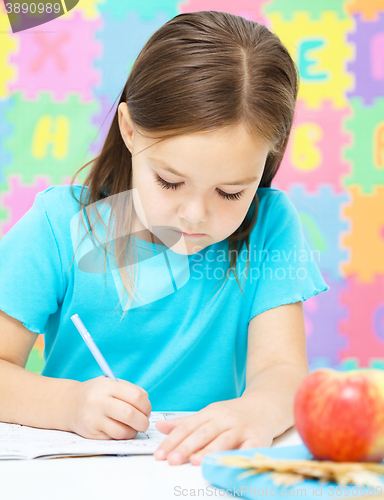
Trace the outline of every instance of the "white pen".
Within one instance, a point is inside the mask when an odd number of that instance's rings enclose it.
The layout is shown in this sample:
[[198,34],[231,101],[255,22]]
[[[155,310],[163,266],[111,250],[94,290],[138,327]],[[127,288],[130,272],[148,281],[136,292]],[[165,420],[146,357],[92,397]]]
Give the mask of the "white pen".
[[117,379],[113,373],[111,369],[102,355],[91,336],[85,327],[78,314],[74,314],[71,318],[74,324],[90,350],[103,372],[105,376],[117,381]]

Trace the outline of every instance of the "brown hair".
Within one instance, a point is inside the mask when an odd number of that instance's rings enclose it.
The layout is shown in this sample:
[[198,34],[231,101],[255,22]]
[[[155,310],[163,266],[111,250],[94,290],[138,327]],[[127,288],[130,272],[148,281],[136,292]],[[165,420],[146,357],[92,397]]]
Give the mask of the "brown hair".
[[[210,11],[201,11],[177,15],[162,26],[148,39],[134,63],[120,97],[119,103],[127,102],[132,121],[140,132],[147,137],[163,140],[183,134],[219,129],[223,127],[243,124],[250,135],[256,138],[266,140],[270,147],[263,174],[259,187],[271,187],[271,182],[277,172],[286,149],[293,121],[299,78],[297,69],[289,53],[278,37],[263,25],[226,12]],[[71,180],[71,190],[74,197],[72,185],[79,172],[92,163],[80,195],[87,185],[87,201],[79,201],[81,212],[85,206],[122,192],[131,190],[132,168],[132,157],[121,136],[118,121],[118,111],[117,106],[112,123],[100,154],[77,171]],[[228,239],[230,263],[224,284],[232,270],[242,292],[236,271],[237,254],[245,242],[247,249],[247,273],[249,268],[249,235],[256,222],[258,213],[258,198],[255,194],[255,210],[252,218],[247,215],[240,226]],[[126,247],[130,235],[129,230],[130,210],[124,210],[125,220],[118,222],[118,232],[125,228],[128,240],[119,238],[118,247],[115,256],[125,288],[132,300],[133,288],[124,267]]]

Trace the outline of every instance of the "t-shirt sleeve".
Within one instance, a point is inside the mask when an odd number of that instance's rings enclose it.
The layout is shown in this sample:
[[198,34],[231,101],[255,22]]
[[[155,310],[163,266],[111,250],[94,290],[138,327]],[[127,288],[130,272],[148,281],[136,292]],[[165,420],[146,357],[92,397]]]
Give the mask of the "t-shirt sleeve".
[[39,192],[36,197],[32,207],[9,231],[0,241],[0,309],[10,316],[22,322],[27,329],[33,332],[41,334],[45,333],[48,317],[56,312],[64,294],[61,261],[58,247],[45,208],[43,198]]
[[311,250],[304,236],[300,219],[297,211],[285,192],[281,191],[268,209],[266,217],[262,222],[264,234],[264,247],[261,252],[256,241],[254,245],[257,249],[253,263],[250,270],[250,277],[255,284],[255,293],[251,307],[249,321],[255,316],[269,309],[282,305],[306,300],[315,295],[328,290],[329,286],[325,282],[319,269],[320,254],[318,250]]

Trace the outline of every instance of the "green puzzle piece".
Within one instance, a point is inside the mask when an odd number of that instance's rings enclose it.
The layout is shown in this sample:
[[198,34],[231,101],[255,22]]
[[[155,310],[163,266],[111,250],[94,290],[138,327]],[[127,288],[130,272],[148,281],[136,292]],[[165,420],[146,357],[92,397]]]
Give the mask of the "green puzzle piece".
[[292,19],[295,13],[301,11],[309,13],[312,19],[320,19],[323,12],[328,11],[337,12],[339,18],[344,19],[348,17],[344,9],[344,0],[324,0],[320,1],[298,0],[275,0],[264,6],[262,9],[266,16],[276,11],[281,12],[284,19]]
[[77,95],[69,95],[65,102],[54,102],[50,94],[46,92],[40,94],[36,101],[24,101],[20,93],[15,95],[15,106],[7,112],[7,117],[14,127],[14,135],[6,141],[6,147],[12,155],[13,161],[11,166],[5,168],[3,173],[5,176],[15,173],[20,174],[23,184],[32,184],[36,175],[44,175],[48,176],[52,185],[62,184],[65,178],[71,177],[82,166],[93,158],[88,150],[97,133],[97,128],[92,123],[92,116],[99,111],[100,104],[95,101],[88,103],[80,102]]
[[382,148],[383,146],[375,142],[375,137],[378,127],[384,127],[384,98],[377,98],[372,105],[363,104],[360,98],[351,98],[350,101],[352,108],[352,117],[345,120],[345,128],[353,134],[352,145],[344,149],[344,157],[352,163],[351,175],[344,177],[342,180],[343,185],[347,188],[353,185],[360,185],[363,193],[368,194],[372,193],[377,184],[384,184],[384,166],[378,166],[375,162],[375,148]]
[[42,356],[41,355],[39,350],[33,347],[28,358],[25,368],[26,369],[34,373],[40,374],[43,368],[44,364],[44,360]]

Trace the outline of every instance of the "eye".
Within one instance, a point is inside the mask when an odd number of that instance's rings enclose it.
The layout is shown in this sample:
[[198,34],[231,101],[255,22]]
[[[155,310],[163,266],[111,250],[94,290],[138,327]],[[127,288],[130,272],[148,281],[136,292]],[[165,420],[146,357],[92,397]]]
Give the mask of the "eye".
[[170,189],[168,188],[176,189],[183,183],[170,183],[161,178],[160,176],[156,174],[156,182],[161,185],[164,189]]
[[244,191],[239,191],[241,192],[231,194],[227,193],[222,192],[224,191],[218,190],[220,196],[226,199],[231,200],[236,200],[240,199],[243,194]]
[[[157,173],[156,176],[156,182],[161,185],[164,189],[176,189],[183,183],[170,183],[161,178]],[[226,193],[220,190],[218,190],[219,195],[223,198],[227,199],[228,200],[236,200],[240,199],[244,192],[244,190],[237,193],[233,193],[233,194]]]

